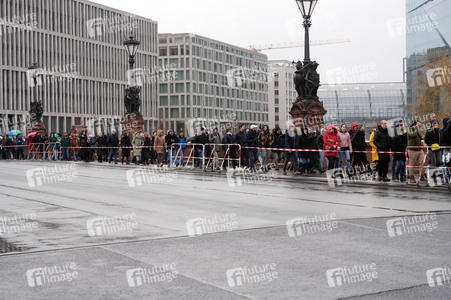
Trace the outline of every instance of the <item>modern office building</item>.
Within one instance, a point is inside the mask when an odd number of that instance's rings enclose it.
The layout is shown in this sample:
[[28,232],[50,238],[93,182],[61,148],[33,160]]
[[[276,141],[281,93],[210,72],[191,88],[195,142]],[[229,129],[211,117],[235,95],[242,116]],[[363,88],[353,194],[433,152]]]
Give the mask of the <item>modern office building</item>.
[[[84,0],[26,0],[22,1],[2,0],[0,4],[0,38],[1,42],[0,61],[0,112],[2,119],[0,130],[19,129],[24,130],[31,102],[36,97],[43,102],[43,120],[48,132],[62,132],[70,130],[72,125],[99,122],[109,123],[109,126],[119,127],[120,118],[124,115],[124,89],[128,86],[127,75],[129,57],[122,43],[132,31],[141,43],[136,58],[135,68],[156,70],[158,51],[157,22]],[[145,120],[144,129],[155,128],[157,117],[157,80],[143,82],[141,94],[142,103],[141,111]],[[27,69],[35,61],[39,67],[37,85],[35,86]]]
[[280,127],[283,131],[287,129],[290,118],[289,111],[290,111],[297,96],[294,83],[294,73],[296,69],[292,62],[284,60],[279,60],[277,61],[269,61],[269,81],[268,85],[269,111],[269,125],[271,128]]
[[[451,71],[443,66],[427,66],[428,61],[438,56],[444,56],[451,60],[451,51],[450,47],[451,37],[451,18],[448,16],[451,11],[451,1],[447,0],[437,0],[433,1],[419,0],[406,0],[406,22],[405,27],[407,47],[406,69],[407,91],[407,103],[409,107],[416,102],[418,96],[421,92],[421,87],[427,85],[431,87],[440,86],[446,80],[451,81]],[[440,102],[444,99],[438,99]]]
[[[352,122],[360,122],[370,124],[374,124],[383,119],[389,120],[396,118],[402,119],[406,117],[406,83],[358,83],[346,84],[335,84],[337,85],[322,84],[318,91],[318,96],[323,103],[326,110],[328,111],[324,118],[326,124],[331,124],[338,125],[343,122],[349,124]],[[269,124],[271,128],[278,126],[285,131],[291,120],[290,111],[297,97],[293,77],[296,70],[295,66],[289,61],[269,61],[269,78],[274,80],[269,80]]]
[[268,87],[267,68],[268,60],[266,55],[197,35],[186,33],[178,34],[159,34],[159,68],[165,70],[160,77],[168,81],[159,83],[159,110],[164,119],[162,129],[185,130],[191,135],[204,124],[207,128],[221,124],[234,124],[234,127],[241,123],[249,125],[268,122]]
[[406,118],[406,83],[354,83],[352,84],[330,85],[322,85],[318,91],[318,95],[321,101],[323,101],[325,109],[328,111],[324,118],[326,124],[333,123],[340,125],[339,123],[343,122],[349,125],[352,122],[372,124],[384,119],[389,120],[397,118],[402,119]]

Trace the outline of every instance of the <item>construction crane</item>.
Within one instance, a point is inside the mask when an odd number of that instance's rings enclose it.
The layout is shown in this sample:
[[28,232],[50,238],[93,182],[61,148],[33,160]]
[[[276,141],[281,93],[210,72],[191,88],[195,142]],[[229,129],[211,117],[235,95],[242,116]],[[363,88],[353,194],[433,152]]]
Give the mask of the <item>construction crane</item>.
[[[250,51],[259,52],[265,50],[280,49],[289,48],[304,47],[305,45],[304,43],[298,42],[291,42],[287,43],[268,44],[264,45],[253,45],[249,46]],[[335,39],[333,40],[324,40],[312,41],[310,42],[310,46],[315,46],[333,44],[345,43],[349,43],[352,41],[349,39]]]

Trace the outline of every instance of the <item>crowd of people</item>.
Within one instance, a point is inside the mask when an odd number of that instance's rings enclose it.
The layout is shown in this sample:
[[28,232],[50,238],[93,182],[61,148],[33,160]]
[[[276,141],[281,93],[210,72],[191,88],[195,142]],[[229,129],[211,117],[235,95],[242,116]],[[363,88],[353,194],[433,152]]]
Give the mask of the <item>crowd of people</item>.
[[[124,131],[120,137],[114,129],[108,136],[100,132],[95,136],[89,134],[87,127],[79,133],[50,134],[42,136],[38,133],[25,138],[21,135],[11,137],[5,136],[1,139],[0,159],[45,159],[89,162],[94,161],[118,164],[118,155],[120,163],[143,165],[155,164],[160,167],[166,164],[170,166],[185,165],[187,148],[193,149],[192,156],[195,166],[202,168],[207,166],[213,169],[228,167],[236,168],[239,160],[242,167],[248,168],[250,172],[267,172],[272,168],[278,171],[281,166],[284,175],[290,172],[295,175],[321,173],[333,169],[341,169],[350,176],[376,171],[378,180],[383,181],[397,180],[403,182],[407,180],[412,183],[416,182],[415,173],[419,173],[419,181],[425,181],[424,172],[419,172],[424,162],[424,152],[422,147],[426,146],[429,159],[429,167],[437,168],[450,163],[442,158],[451,156],[449,149],[444,148],[451,146],[451,118],[444,118],[441,128],[438,120],[432,120],[429,125],[416,121],[411,124],[394,123],[394,135],[389,134],[387,121],[383,120],[367,135],[367,129],[364,124],[352,123],[349,129],[346,124],[336,127],[331,125],[318,130],[306,127],[299,129],[292,123],[284,133],[280,128],[271,129],[266,125],[253,125],[248,128],[244,125],[240,125],[236,133],[230,128],[223,134],[216,128],[208,132],[204,127],[192,137],[187,138],[182,130],[176,134],[173,130],[169,130],[164,134],[162,129],[151,133],[137,132],[131,135]],[[371,165],[367,157],[367,153],[371,153]],[[411,167],[406,169],[407,156]],[[388,177],[391,162],[392,177]]]

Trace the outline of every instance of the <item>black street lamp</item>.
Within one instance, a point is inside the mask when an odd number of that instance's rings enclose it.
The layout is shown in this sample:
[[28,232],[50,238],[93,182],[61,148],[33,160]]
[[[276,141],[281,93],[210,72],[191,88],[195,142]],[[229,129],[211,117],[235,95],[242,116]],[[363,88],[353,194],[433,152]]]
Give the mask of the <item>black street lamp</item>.
[[310,62],[310,57],[309,36],[309,28],[311,27],[311,23],[310,19],[314,10],[318,0],[296,0],[296,2],[302,15],[304,20],[303,25],[305,29],[305,55],[304,62]]
[[129,63],[130,69],[133,69],[133,66],[135,62],[135,56],[137,52],[139,45],[140,45],[140,41],[136,40],[134,36],[132,35],[130,35],[128,40],[123,42],[123,44],[125,47],[129,55]]
[[135,85],[135,73],[133,68],[135,61],[135,56],[141,41],[136,40],[133,34],[131,34],[128,40],[124,41],[123,44],[128,52],[129,58],[129,69],[127,73],[129,82],[129,87],[125,89],[124,99],[124,103],[126,111],[126,115],[135,115],[140,116],[140,109],[141,101],[139,96],[141,89],[141,87]]
[[305,53],[304,62],[299,61],[296,63],[296,69],[294,79],[295,88],[297,92],[298,96],[295,101],[292,108],[289,113],[293,118],[294,124],[299,127],[304,127],[309,123],[309,127],[318,132],[324,125],[324,121],[323,117],[327,112],[324,107],[318,96],[318,90],[320,86],[320,76],[317,71],[318,63],[310,60],[309,28],[312,26],[310,19],[317,4],[318,0],[296,0],[296,3],[301,13],[304,20],[303,25],[305,29],[305,46],[304,44]]
[[[39,75],[37,71],[40,68],[36,62],[32,63],[27,69],[28,69],[28,78],[33,80],[33,85],[31,85],[29,81],[29,86],[34,87],[33,98],[30,102],[30,109],[29,113],[30,113],[31,120],[30,120],[32,124],[41,123],[42,123],[42,118],[43,112],[42,101],[38,100],[38,80],[37,76]],[[45,127],[44,127],[43,124],[39,125],[45,129]]]

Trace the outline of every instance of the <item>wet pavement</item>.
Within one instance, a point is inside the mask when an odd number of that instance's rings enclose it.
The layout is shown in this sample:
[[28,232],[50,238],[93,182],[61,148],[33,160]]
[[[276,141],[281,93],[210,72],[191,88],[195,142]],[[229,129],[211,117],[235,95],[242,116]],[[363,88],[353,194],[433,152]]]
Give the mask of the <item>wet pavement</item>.
[[[171,170],[162,172],[140,171],[134,166],[77,163],[70,167],[63,163],[39,162],[10,162],[0,161],[0,217],[3,221],[1,240],[15,246],[0,257],[0,279],[3,285],[1,298],[70,299],[217,299],[334,299],[350,297],[361,299],[449,299],[451,282],[429,287],[428,278],[448,279],[445,266],[450,266],[451,194],[444,188],[418,188],[392,183],[388,185],[370,184],[361,182],[331,186],[324,175],[320,178],[305,177],[297,178],[262,174],[233,177],[209,172]],[[397,217],[406,217],[406,227],[398,227]],[[442,268],[442,278],[440,272],[427,275],[427,271]],[[329,270],[344,268],[334,273]]]

